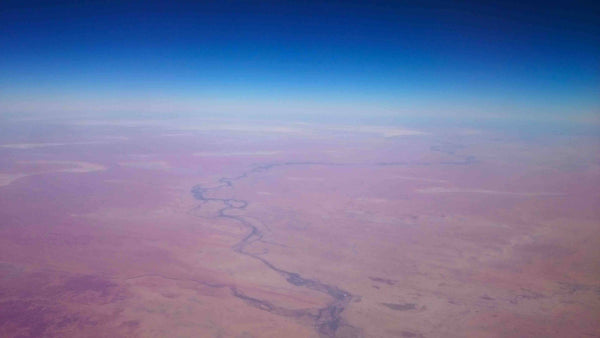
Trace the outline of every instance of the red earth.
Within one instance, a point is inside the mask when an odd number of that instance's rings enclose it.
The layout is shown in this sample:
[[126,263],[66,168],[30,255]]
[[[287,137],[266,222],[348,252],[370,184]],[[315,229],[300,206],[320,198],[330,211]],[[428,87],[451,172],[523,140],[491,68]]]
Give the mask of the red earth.
[[597,137],[581,135],[526,135],[484,130],[427,130],[419,132],[390,128],[224,123],[109,122],[70,121],[11,121],[3,123],[0,139],[0,337],[516,337],[571,337],[600,336],[600,143]]

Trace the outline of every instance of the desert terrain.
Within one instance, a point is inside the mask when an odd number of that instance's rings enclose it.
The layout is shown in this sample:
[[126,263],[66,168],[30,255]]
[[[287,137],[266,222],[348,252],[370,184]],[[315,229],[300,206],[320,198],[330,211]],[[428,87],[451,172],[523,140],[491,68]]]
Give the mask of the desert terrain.
[[410,128],[198,121],[193,122],[77,120],[50,121],[4,119],[0,128],[0,337],[600,337],[600,139],[590,134],[460,129],[414,129]]

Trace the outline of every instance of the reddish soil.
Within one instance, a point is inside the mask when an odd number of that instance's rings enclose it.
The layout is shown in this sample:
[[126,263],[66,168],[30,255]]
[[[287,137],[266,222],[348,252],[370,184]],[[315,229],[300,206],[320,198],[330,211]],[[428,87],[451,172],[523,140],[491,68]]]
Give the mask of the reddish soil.
[[468,135],[458,130],[420,134],[314,128],[304,126],[298,131],[283,128],[218,130],[155,126],[31,122],[7,122],[0,138],[0,188],[0,336],[13,337],[475,337],[565,337],[600,336],[600,144],[597,138],[581,135],[524,137],[488,131]]

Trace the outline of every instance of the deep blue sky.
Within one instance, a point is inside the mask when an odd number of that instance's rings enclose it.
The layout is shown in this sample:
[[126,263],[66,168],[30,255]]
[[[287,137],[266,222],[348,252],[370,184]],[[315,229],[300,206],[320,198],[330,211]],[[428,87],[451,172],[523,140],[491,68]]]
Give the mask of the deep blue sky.
[[432,1],[394,2],[341,2],[227,1],[192,3],[188,2],[126,1],[4,1],[0,2],[0,112],[57,114],[61,112],[146,113],[178,112],[196,114],[277,115],[298,120],[306,116],[387,116],[470,119],[474,118],[600,121],[600,6],[590,2],[445,2]]

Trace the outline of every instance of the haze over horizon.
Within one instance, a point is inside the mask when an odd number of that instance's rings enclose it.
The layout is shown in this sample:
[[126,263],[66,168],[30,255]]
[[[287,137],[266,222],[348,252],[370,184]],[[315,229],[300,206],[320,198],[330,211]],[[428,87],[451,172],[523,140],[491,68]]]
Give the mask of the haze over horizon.
[[598,125],[600,108],[600,33],[599,6],[590,2],[472,2],[452,3],[431,0],[417,3],[376,1],[276,2],[169,2],[157,1],[135,2],[101,1],[65,2],[29,1],[4,1],[0,6],[0,111],[3,116],[89,116],[111,118],[138,116],[160,118],[165,116],[263,118],[287,121],[373,121],[379,123],[424,121],[428,123],[467,121],[508,123],[513,122]]

